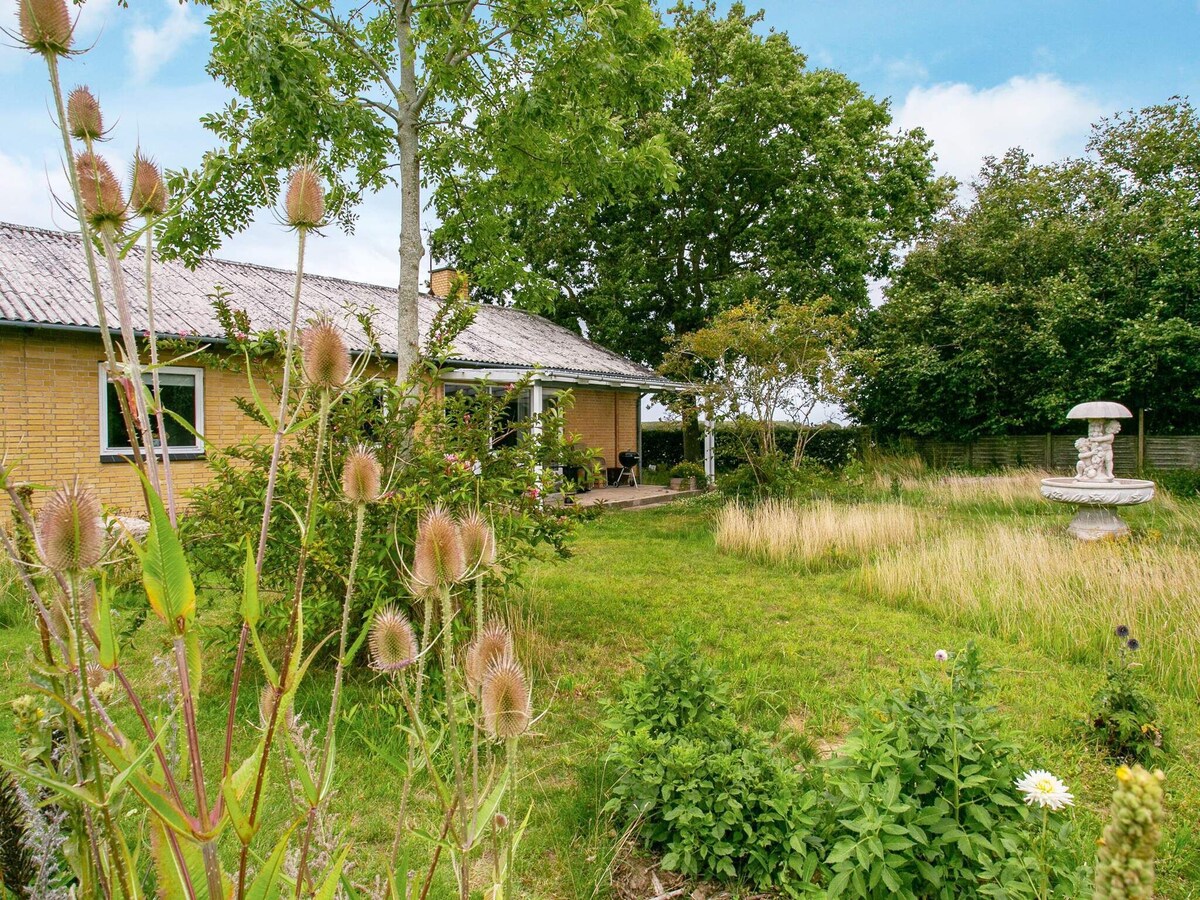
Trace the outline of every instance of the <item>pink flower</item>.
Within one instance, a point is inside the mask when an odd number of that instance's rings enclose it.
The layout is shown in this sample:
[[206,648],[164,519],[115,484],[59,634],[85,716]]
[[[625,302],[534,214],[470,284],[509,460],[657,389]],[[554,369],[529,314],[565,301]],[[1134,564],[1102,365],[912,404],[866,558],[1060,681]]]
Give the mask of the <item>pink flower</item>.
[[940,662],[946,662],[949,658],[949,654],[946,650],[942,649],[938,649],[934,655],[936,660]]
[[532,499],[537,499],[540,495],[540,490],[535,486],[529,488],[526,493]]

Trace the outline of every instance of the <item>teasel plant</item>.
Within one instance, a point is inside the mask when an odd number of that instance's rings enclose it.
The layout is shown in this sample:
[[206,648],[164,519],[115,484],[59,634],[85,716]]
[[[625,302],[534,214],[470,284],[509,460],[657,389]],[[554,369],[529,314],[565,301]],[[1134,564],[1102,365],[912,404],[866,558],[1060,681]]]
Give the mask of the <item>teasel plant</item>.
[[[266,501],[257,554],[247,539],[242,602],[243,628],[216,794],[210,792],[213,762],[204,763],[195,706],[202,675],[196,591],[174,523],[175,501],[156,373],[160,367],[153,316],[153,226],[171,211],[159,169],[139,150],[133,162],[128,194],[97,146],[106,136],[100,104],[88,88],[78,88],[63,102],[58,63],[73,52],[73,26],[64,0],[17,0],[21,42],[46,61],[63,142],[64,162],[72,198],[62,202],[78,222],[110,378],[118,385],[118,398],[147,506],[148,532],[144,542],[128,541],[139,561],[148,604],[167,631],[179,705],[163,710],[140,695],[123,667],[102,554],[109,538],[101,525],[99,504],[85,489],[68,486],[48,497],[36,517],[8,466],[0,466],[0,486],[9,497],[23,532],[31,535],[37,549],[35,565],[2,528],[0,543],[17,564],[40,628],[42,690],[63,713],[65,747],[44,766],[5,764],[20,777],[30,778],[77,821],[81,840],[67,856],[83,897],[142,897],[142,879],[117,816],[143,809],[160,896],[200,898],[264,896],[280,889],[281,860],[303,817],[284,827],[255,874],[248,875],[249,848],[260,832],[267,765],[280,722],[315,651],[302,655],[303,555],[296,574],[290,633],[279,668],[274,667],[254,629],[261,613],[257,590],[273,500]],[[284,438],[315,425],[319,434],[305,519],[304,546],[311,544],[315,521],[315,493],[324,457],[330,403],[353,373],[344,341],[331,323],[316,323],[304,332],[303,366],[295,361],[301,340],[298,315],[305,235],[323,223],[324,197],[313,167],[302,167],[293,173],[283,204],[285,222],[299,233],[297,286],[282,367],[284,382],[278,416],[265,415],[275,433],[272,473],[277,472]],[[270,713],[249,757],[235,765],[232,754],[237,697],[246,647],[252,640],[270,687]],[[135,300],[126,284],[120,258],[144,234],[150,364],[144,366],[133,325]],[[146,736],[142,741],[124,734],[107,710],[112,692],[92,688],[115,684]],[[231,823],[241,846],[236,881],[223,871],[216,843]],[[96,249],[105,257],[121,343],[112,340]],[[164,738],[179,718],[185,757],[177,766],[164,749]],[[344,853],[326,874],[316,893],[333,894],[345,862]],[[291,405],[290,378],[302,369],[302,399]],[[154,459],[151,414],[157,419],[162,459]],[[316,415],[303,415],[308,395],[318,396]],[[141,231],[128,234],[130,220],[139,215],[145,223]]]
[[[83,213],[85,206],[80,176],[75,161],[76,155],[72,142],[73,130],[67,104],[64,100],[60,72],[60,61],[80,53],[75,47],[75,26],[65,0],[16,0],[18,7],[18,31],[9,35],[20,46],[41,57],[46,65],[56,117],[61,137],[65,168],[72,194],[69,210],[78,221],[86,265],[98,317],[97,321],[104,351],[106,369],[111,379],[120,379],[121,369],[108,323],[90,223]],[[77,93],[74,113],[80,137],[88,146],[103,135],[99,105],[89,108],[87,98],[94,100],[89,91],[86,95]],[[131,444],[135,464],[145,473],[147,465],[141,451],[134,418],[122,403],[121,412]]]
[[[496,561],[496,537],[485,516],[475,510],[457,519],[442,507],[433,507],[420,520],[408,578],[411,594],[424,605],[424,620],[419,645],[408,620],[393,609],[376,615],[370,626],[371,666],[391,680],[408,715],[408,759],[402,768],[406,774],[389,875],[390,898],[425,897],[442,851],[450,853],[460,900],[471,896],[472,863],[491,835],[494,847],[493,884],[484,895],[498,899],[511,893],[511,854],[524,828],[497,828],[507,817],[496,815],[516,779],[518,739],[533,723],[528,677],[516,657],[511,631],[499,618],[485,623],[483,577]],[[429,870],[420,886],[409,884],[407,866],[400,863],[399,851],[407,834],[406,809],[413,779],[418,770],[427,772],[444,815]],[[433,735],[421,700],[429,673],[425,659],[437,649],[443,685],[440,735]],[[475,618],[472,639],[462,654],[455,651],[455,616],[470,593],[474,594]],[[443,780],[434,747],[449,756],[449,775]]]
[[[349,651],[350,619],[365,523],[365,517],[368,506],[378,501],[382,494],[382,467],[374,451],[369,446],[359,445],[351,450],[344,459],[341,480],[344,497],[355,509],[355,530],[343,602],[333,689],[325,734],[317,772],[332,771],[336,750],[336,729],[339,718],[341,693],[345,669],[350,661]],[[300,860],[296,881],[296,894],[298,898],[308,875],[307,867],[309,850],[318,821],[329,801],[329,794],[325,791],[308,810],[304,835],[300,847]],[[310,338],[312,344],[320,337]]]

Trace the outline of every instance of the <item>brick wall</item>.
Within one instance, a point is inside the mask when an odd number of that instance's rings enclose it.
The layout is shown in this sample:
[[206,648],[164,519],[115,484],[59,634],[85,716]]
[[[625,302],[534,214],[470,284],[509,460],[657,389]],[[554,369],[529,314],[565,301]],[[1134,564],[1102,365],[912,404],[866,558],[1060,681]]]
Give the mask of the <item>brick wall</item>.
[[640,395],[636,391],[575,387],[571,389],[575,405],[565,412],[565,428],[568,433],[577,435],[580,443],[587,447],[597,449],[608,466],[618,466],[617,453],[626,450],[637,450],[637,409]]
[[[98,335],[41,329],[4,328],[0,330],[0,456],[18,464],[12,476],[17,480],[56,486],[74,478],[96,490],[102,502],[113,509],[141,512],[143,505],[134,470],[125,462],[101,463],[100,440],[99,363],[104,355]],[[231,400],[249,394],[244,372],[207,368],[204,375],[204,437],[221,447],[262,430],[243,415]],[[178,496],[207,480],[209,471],[204,460],[172,460],[172,473]],[[265,385],[259,386],[264,398],[271,396]]]
[[[143,510],[136,474],[126,462],[102,463],[100,442],[99,363],[104,356],[98,335],[43,329],[0,328],[0,457],[6,464],[17,463],[13,479],[55,486],[79,476],[80,483],[93,488],[107,507],[141,514]],[[573,387],[574,406],[565,413],[565,428],[584,446],[598,450],[608,466],[616,466],[619,451],[637,448],[637,391]],[[248,394],[244,371],[207,367],[204,376],[204,436],[217,446],[226,446],[256,434],[267,440],[270,436],[241,413],[232,400]],[[208,480],[209,470],[204,460],[173,460],[172,471],[178,496]],[[260,394],[266,401],[272,395],[266,385],[260,385]],[[381,376],[395,377],[391,366]]]

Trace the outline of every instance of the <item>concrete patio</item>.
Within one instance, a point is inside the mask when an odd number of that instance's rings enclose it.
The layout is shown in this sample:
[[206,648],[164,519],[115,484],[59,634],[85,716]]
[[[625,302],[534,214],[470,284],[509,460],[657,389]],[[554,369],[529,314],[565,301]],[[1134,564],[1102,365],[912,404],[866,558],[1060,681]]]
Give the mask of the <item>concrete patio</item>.
[[609,509],[625,509],[655,506],[703,494],[702,490],[674,490],[662,485],[639,484],[635,487],[629,485],[595,488],[588,492],[572,495],[565,498],[564,503],[582,506],[592,506],[602,504]]

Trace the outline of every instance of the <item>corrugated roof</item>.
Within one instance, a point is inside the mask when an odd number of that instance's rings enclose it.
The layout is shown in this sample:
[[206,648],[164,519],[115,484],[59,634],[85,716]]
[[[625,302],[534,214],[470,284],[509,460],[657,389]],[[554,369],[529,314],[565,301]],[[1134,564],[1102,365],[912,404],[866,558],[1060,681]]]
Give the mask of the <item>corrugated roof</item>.
[[[0,322],[97,328],[98,324],[79,235],[0,222]],[[161,261],[154,267],[155,321],[160,334],[186,332],[208,340],[224,337],[211,303],[216,290],[224,291],[231,306],[248,312],[255,330],[283,330],[288,326],[295,272],[256,265],[209,258],[191,270],[178,261]],[[661,381],[652,371],[539,316],[504,306],[478,305],[475,321],[454,340],[455,362],[473,366],[540,368],[618,379]],[[366,337],[354,314],[368,311],[384,352],[394,354],[396,347],[396,288],[316,275],[305,275],[301,298],[301,321],[328,314],[343,329],[354,349],[365,349]],[[122,265],[134,305],[134,327],[144,331],[144,253],[140,246],[130,250]],[[441,301],[425,293],[419,299],[419,323],[423,341]],[[109,325],[117,321],[116,309],[107,290]],[[101,281],[108,287],[108,272],[101,264]]]

